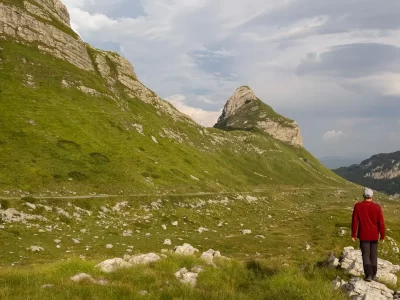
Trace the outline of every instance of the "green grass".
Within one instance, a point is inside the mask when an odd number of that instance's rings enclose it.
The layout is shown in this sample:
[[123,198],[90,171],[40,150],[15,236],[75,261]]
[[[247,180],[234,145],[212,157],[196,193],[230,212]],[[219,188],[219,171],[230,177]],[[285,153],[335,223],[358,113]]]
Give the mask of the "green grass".
[[[272,270],[257,261],[242,263],[236,261],[218,262],[216,268],[204,265],[204,262],[198,259],[170,256],[160,262],[147,266],[140,266],[130,269],[126,269],[110,274],[102,274],[94,268],[94,263],[76,260],[41,266],[36,266],[24,269],[5,269],[0,271],[0,298],[5,299],[300,299],[345,299],[343,295],[332,290],[327,279],[333,276],[335,272],[330,271],[328,276],[327,271],[323,270],[302,271],[296,268],[288,268],[280,270]],[[205,272],[200,273],[196,287],[192,288],[180,282],[172,275],[184,266],[189,269],[195,265],[202,265]],[[104,287],[89,282],[75,283],[70,280],[70,277],[82,272],[88,273],[97,279],[105,279],[110,283]],[[51,284],[54,286],[46,289],[41,288],[45,284]],[[140,291],[148,291],[147,295],[141,297]]]

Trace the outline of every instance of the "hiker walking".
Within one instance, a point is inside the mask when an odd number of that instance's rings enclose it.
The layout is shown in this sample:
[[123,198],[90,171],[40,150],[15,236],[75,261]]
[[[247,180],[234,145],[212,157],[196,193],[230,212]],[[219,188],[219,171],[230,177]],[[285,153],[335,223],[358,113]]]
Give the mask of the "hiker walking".
[[384,242],[385,236],[385,230],[384,219],[381,207],[376,203],[373,202],[373,192],[371,189],[365,188],[364,195],[364,201],[355,204],[352,217],[352,239],[355,243],[357,235],[360,241],[360,246],[362,253],[363,265],[365,277],[365,280],[369,282],[376,279],[378,263],[377,264],[378,256],[378,240]]

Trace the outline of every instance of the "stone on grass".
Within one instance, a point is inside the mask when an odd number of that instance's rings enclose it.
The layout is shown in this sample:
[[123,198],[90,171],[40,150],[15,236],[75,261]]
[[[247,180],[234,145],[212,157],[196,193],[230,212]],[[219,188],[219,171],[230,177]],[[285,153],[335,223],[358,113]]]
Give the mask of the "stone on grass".
[[328,259],[329,268],[330,267],[335,268],[339,266],[339,259],[335,257],[334,253],[332,251]]
[[196,231],[200,233],[207,232],[209,231],[207,228],[201,227],[196,230]]
[[37,246],[32,246],[26,249],[29,251],[34,252],[39,252],[44,251],[44,248]]
[[165,239],[164,243],[162,244],[167,245],[172,245],[172,241],[169,239]]
[[218,251],[214,251],[213,249],[209,249],[208,251],[202,253],[201,258],[207,262],[209,264],[214,264],[213,260],[214,260],[215,257],[221,257],[221,253]]
[[94,279],[91,275],[84,273],[80,273],[70,278],[72,281],[77,282],[88,282],[100,285],[107,285],[108,283],[108,281],[104,279],[100,279],[98,280]]
[[247,235],[252,233],[252,231],[248,229],[245,229],[241,230],[241,232],[243,235]]
[[94,280],[91,275],[84,273],[80,273],[70,278],[71,280],[75,282],[79,282],[86,281],[93,282]]
[[193,287],[196,285],[197,281],[198,274],[193,272],[189,272],[186,268],[182,268],[182,269],[175,273],[175,277],[181,281],[182,283],[187,284]]
[[95,267],[106,273],[110,273],[123,268],[129,268],[133,265],[125,261],[121,258],[113,258],[115,259],[111,259],[104,261],[97,265]]
[[148,264],[156,262],[162,259],[161,258],[161,257],[154,253],[147,253],[149,254],[145,254],[133,256],[128,259],[128,263],[133,265],[136,264]]
[[189,244],[186,243],[181,246],[177,246],[174,248],[174,252],[177,254],[186,255],[193,255],[198,252],[200,251]]
[[104,247],[106,247],[106,249],[112,249],[113,247],[113,245],[112,244],[108,244]]
[[170,224],[173,226],[178,226],[178,221],[175,221]]
[[41,286],[41,289],[45,289],[54,287],[54,285],[52,284],[45,284]]

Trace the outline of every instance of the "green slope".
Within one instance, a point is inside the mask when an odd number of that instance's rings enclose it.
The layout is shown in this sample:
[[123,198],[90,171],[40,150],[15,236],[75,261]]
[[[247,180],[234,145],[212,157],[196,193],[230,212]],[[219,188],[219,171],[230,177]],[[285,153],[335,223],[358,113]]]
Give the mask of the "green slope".
[[[305,150],[291,147],[265,136],[241,131],[229,133],[214,129],[205,129],[184,118],[176,120],[165,114],[160,115],[152,105],[129,97],[120,86],[117,90],[120,100],[127,108],[122,112],[119,105],[107,95],[113,94],[104,79],[96,73],[84,71],[68,63],[41,52],[32,46],[23,45],[4,39],[1,43],[0,104],[0,150],[2,154],[0,160],[0,190],[21,190],[36,193],[43,193],[48,190],[66,194],[91,192],[104,193],[160,191],[170,192],[201,191],[251,190],[255,188],[266,188],[271,185],[339,185],[345,182],[324,167]],[[101,92],[100,96],[88,95],[74,88],[62,88],[61,80],[70,80]],[[133,124],[143,125],[143,135],[133,128]],[[175,134],[165,137],[165,129]],[[157,145],[151,137],[156,137]]]

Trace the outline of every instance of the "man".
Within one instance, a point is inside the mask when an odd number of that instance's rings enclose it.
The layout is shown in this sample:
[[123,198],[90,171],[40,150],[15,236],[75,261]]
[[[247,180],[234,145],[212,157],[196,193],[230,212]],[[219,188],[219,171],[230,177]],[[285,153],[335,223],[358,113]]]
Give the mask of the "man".
[[364,201],[356,204],[353,211],[352,220],[352,239],[355,243],[357,235],[360,241],[360,246],[362,253],[363,265],[365,277],[365,280],[369,282],[376,279],[377,269],[377,262],[378,242],[379,238],[384,243],[385,235],[385,228],[383,215],[381,207],[377,204],[373,202],[373,192],[371,189],[365,188],[364,195]]

